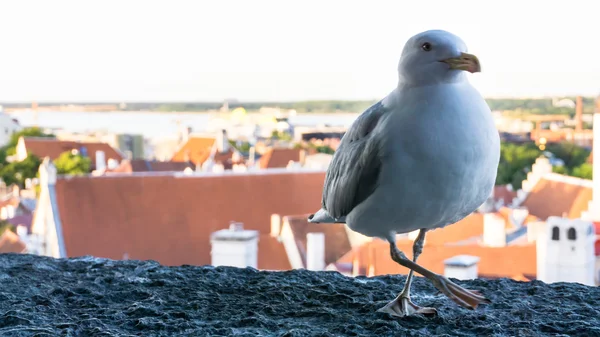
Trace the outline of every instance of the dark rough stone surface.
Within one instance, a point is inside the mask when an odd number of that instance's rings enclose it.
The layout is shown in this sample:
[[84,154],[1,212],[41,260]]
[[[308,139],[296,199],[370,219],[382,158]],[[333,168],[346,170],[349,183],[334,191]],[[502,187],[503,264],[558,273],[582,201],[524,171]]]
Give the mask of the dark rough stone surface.
[[0,336],[349,336],[600,336],[600,292],[598,288],[572,284],[547,285],[541,282],[526,283],[506,280],[456,282],[468,288],[481,290],[494,303],[472,311],[460,308],[441,295],[425,280],[419,277],[413,285],[413,300],[419,304],[437,307],[441,314],[435,318],[413,317],[405,319],[395,319],[375,311],[394,298],[403,285],[404,276],[349,278],[333,272],[311,272],[304,270],[271,272],[221,267],[164,267],[154,262],[118,261],[90,258],[54,260],[36,255],[0,255]]

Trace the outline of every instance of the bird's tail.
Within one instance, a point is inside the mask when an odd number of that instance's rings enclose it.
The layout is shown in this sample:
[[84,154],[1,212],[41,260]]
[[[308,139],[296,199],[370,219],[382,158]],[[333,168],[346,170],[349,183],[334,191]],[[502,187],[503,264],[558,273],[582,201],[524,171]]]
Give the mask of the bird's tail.
[[308,220],[309,222],[314,223],[345,223],[345,217],[339,218],[341,219],[336,219],[329,215],[327,211],[321,208],[321,209],[314,214],[309,215]]

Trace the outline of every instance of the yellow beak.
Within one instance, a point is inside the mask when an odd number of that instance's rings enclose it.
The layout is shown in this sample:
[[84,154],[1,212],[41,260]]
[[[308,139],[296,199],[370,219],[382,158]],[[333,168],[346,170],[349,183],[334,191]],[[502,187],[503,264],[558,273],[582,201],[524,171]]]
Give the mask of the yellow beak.
[[464,70],[473,73],[477,72],[481,72],[481,67],[478,59],[475,55],[466,53],[461,53],[460,57],[447,59],[440,61],[449,65],[451,69]]

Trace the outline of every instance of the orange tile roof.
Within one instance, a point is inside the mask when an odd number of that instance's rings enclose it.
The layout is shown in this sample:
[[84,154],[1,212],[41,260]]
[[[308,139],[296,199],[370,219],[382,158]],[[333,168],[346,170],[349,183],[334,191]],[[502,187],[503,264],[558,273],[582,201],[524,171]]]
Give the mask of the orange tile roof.
[[210,264],[210,234],[215,231],[227,227],[230,221],[243,222],[245,228],[258,230],[263,233],[269,233],[271,214],[301,214],[308,213],[319,207],[325,172],[286,172],[282,172],[193,176],[156,175],[140,174],[88,177],[59,178],[56,184],[56,196],[66,250],[68,257],[90,255],[121,260],[126,252],[131,259],[152,259],[166,265],[178,265],[182,264],[201,265]]
[[344,224],[325,224],[309,223],[307,219],[310,213],[304,215],[294,216],[285,216],[288,222],[305,267],[306,265],[307,241],[307,234],[318,232],[323,233],[325,237],[325,266],[335,262],[352,249]]
[[474,237],[483,235],[484,221],[484,217],[482,213],[474,212],[455,224],[441,228],[429,231],[426,236],[426,240],[428,244],[443,244],[447,242],[453,242],[462,241]]
[[290,161],[296,161],[296,162],[300,160],[300,149],[276,148],[270,148],[261,156],[259,160],[259,164],[260,168],[282,168],[287,167]]
[[64,141],[51,138],[31,138],[25,137],[24,140],[26,151],[42,159],[49,156],[52,161],[59,157],[62,153],[77,149],[82,154],[84,147],[87,155],[91,160],[92,168],[95,168],[96,155],[96,151],[103,151],[105,155],[105,160],[114,159],[120,162],[123,158],[119,152],[106,143],[92,142],[86,142]]
[[[466,254],[480,257],[477,273],[491,277],[511,277],[518,274],[531,275],[536,275],[537,271],[536,258],[536,247],[534,243],[523,245],[513,245],[505,247],[489,247],[478,245],[435,245],[426,243],[417,263],[434,272],[444,274],[444,260],[457,255]],[[390,256],[389,244],[379,239],[359,247],[356,251],[347,254],[338,262],[345,263],[352,262],[355,253],[362,269],[373,265],[375,275],[398,274],[408,274],[408,270],[394,262]],[[405,240],[400,240],[397,244],[399,249],[403,251],[407,256],[412,257],[412,242]],[[372,256],[368,256],[370,249]]]
[[3,234],[0,237],[0,253],[23,253],[26,249],[26,245],[20,239],[17,234],[9,230],[5,230]]
[[524,206],[528,208],[530,214],[538,217],[544,221],[550,216],[563,216],[564,213],[569,218],[576,218],[580,217],[582,212],[587,210],[589,201],[592,199],[592,189],[589,187],[572,184],[562,181],[551,180],[542,178],[534,187],[522,204]]
[[216,140],[214,137],[190,137],[186,143],[174,154],[171,160],[177,162],[184,162],[189,161],[195,164],[201,164],[205,162],[209,157],[213,146]]

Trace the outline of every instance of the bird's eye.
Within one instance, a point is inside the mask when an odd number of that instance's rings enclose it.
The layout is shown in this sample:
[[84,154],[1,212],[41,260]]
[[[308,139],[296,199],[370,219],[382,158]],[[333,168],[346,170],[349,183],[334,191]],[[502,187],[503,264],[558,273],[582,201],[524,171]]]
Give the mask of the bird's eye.
[[425,43],[420,47],[425,51],[430,51],[432,49],[432,45],[430,43],[427,42]]

